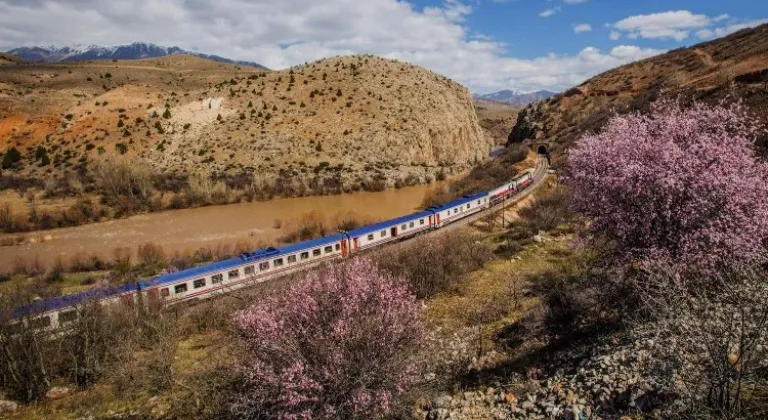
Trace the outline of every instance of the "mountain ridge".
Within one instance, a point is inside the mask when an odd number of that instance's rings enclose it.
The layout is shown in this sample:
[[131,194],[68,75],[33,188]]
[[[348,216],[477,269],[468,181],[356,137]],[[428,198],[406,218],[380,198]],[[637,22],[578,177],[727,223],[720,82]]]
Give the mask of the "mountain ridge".
[[255,67],[266,70],[266,67],[255,62],[230,59],[213,54],[207,54],[185,50],[177,46],[167,47],[161,46],[151,43],[137,41],[130,44],[123,44],[106,47],[92,44],[87,46],[83,45],[57,46],[53,45],[45,46],[24,46],[12,49],[6,52],[25,61],[62,62],[73,62],[94,60],[122,59],[120,60],[154,58],[163,57],[176,54],[193,56],[212,60],[217,62]]
[[474,98],[484,100],[520,106],[524,106],[530,103],[549,98],[557,94],[547,90],[542,90],[530,92],[512,91],[514,90],[505,89],[496,92],[480,95],[473,95]]

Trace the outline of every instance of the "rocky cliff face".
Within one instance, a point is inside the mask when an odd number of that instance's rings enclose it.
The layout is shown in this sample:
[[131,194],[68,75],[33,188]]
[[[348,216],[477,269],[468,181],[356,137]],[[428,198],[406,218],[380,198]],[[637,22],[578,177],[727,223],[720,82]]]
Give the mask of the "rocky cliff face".
[[33,161],[31,151],[15,170],[33,175],[122,154],[149,161],[158,171],[174,174],[200,173],[226,177],[246,173],[292,180],[306,184],[332,178],[351,186],[372,180],[392,186],[423,182],[440,172],[455,173],[487,158],[493,141],[482,134],[469,91],[454,81],[411,64],[370,56],[352,56],[331,58],[276,72],[212,62],[193,57],[177,56],[132,61],[22,65],[0,71],[0,134],[7,133],[0,150],[15,144],[32,151],[39,145],[56,152],[55,165],[42,168]]

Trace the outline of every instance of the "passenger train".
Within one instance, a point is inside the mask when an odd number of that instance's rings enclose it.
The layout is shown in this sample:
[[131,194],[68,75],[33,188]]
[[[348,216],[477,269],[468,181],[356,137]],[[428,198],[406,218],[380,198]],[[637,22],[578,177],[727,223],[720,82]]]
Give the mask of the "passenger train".
[[165,305],[209,297],[241,288],[245,286],[303,270],[331,260],[347,258],[394,241],[412,237],[423,232],[437,229],[465,218],[497,204],[506,198],[524,189],[533,183],[533,170],[528,170],[511,181],[491,191],[465,196],[449,203],[434,206],[422,211],[341,233],[281,247],[272,247],[244,253],[229,259],[161,275],[126,285],[74,294],[48,300],[41,300],[14,310],[11,317],[30,323],[30,327],[44,329],[62,327],[78,318],[76,306],[86,301],[96,300],[103,304],[121,301],[136,302],[138,295],[142,294],[161,301]]

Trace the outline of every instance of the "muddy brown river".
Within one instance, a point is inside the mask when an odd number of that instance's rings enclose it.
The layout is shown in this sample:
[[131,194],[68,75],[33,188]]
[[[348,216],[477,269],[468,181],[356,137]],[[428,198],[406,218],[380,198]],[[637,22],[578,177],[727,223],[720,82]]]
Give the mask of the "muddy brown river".
[[[436,184],[408,187],[380,192],[362,192],[342,195],[280,199],[264,202],[244,203],[151,213],[75,227],[56,229],[25,234],[0,234],[0,239],[22,237],[27,238],[22,244],[0,247],[0,272],[9,271],[20,258],[28,262],[37,259],[44,265],[49,265],[59,257],[66,260],[79,252],[88,255],[97,254],[109,260],[113,257],[115,248],[126,247],[134,251],[140,245],[151,241],[162,246],[168,252],[192,252],[202,247],[223,244],[234,245],[239,242],[261,243],[276,243],[278,237],[282,236],[291,225],[310,212],[316,212],[329,222],[350,212],[359,217],[373,221],[383,220],[412,212],[420,205],[426,193],[434,189]],[[275,220],[282,221],[282,227],[277,229]]]

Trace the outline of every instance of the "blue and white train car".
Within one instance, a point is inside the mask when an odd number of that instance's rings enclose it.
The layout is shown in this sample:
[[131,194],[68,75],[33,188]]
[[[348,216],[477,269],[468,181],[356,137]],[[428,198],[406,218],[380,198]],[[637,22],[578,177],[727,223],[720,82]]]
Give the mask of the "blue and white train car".
[[356,229],[347,232],[350,242],[350,252],[354,253],[398,239],[409,237],[430,229],[433,225],[433,213],[426,211],[422,211],[405,216],[377,223]]
[[133,303],[139,289],[136,283],[131,283],[125,285],[105,288],[101,288],[45,300],[40,300],[15,308],[11,314],[11,319],[16,319],[20,322],[27,322],[31,328],[42,330],[65,327],[78,318],[78,307],[88,302],[97,301],[101,304],[114,303],[122,301]]
[[479,193],[465,196],[460,199],[445,204],[433,206],[427,209],[434,214],[434,227],[438,228],[454,221],[486,209],[490,205],[488,192]]
[[252,284],[265,281],[269,279],[305,269],[323,262],[342,257],[346,252],[346,236],[338,234],[276,248],[267,248],[247,253],[225,260],[163,275],[141,282],[142,288],[148,291],[149,295],[161,298],[165,303],[170,304],[206,297],[212,294],[227,292]]

